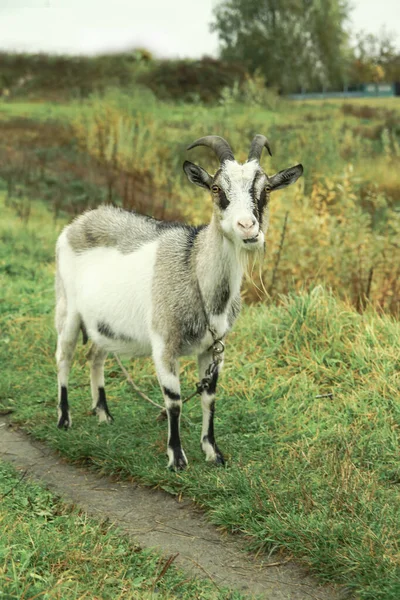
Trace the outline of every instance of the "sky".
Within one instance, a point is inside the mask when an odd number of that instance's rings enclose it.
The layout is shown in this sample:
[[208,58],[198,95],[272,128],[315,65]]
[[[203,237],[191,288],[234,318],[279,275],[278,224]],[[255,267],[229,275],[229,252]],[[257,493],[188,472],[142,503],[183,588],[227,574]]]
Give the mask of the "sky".
[[[0,49],[30,52],[47,52],[81,54],[93,54],[97,52],[122,50],[135,47],[145,47],[159,57],[199,57],[205,55],[217,56],[218,50],[218,39],[216,34],[209,31],[213,8],[219,0],[0,0]],[[397,45],[400,46],[400,9],[399,0],[353,0],[352,22],[355,30],[376,33],[383,27],[397,34]]]

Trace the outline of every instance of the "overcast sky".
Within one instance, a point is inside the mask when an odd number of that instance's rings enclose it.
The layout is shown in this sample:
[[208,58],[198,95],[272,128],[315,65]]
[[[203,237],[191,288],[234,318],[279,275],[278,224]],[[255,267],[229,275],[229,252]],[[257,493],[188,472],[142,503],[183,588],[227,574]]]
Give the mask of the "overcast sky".
[[[63,53],[93,53],[101,51],[125,49],[140,46],[148,48],[158,56],[171,57],[198,57],[205,54],[216,55],[218,50],[218,36],[209,32],[209,24],[212,19],[212,9],[219,0],[30,0],[0,0],[0,49],[35,52],[40,51]],[[353,0],[354,10],[352,14],[354,29],[377,33],[384,26],[398,35],[396,44],[400,45],[400,0]]]

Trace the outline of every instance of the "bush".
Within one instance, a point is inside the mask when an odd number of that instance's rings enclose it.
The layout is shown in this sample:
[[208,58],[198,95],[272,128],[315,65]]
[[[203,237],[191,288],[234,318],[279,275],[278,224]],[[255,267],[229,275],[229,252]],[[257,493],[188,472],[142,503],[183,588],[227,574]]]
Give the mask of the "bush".
[[122,86],[129,85],[133,81],[136,70],[140,70],[140,64],[151,62],[151,56],[147,51],[134,50],[132,52],[109,54],[92,57],[84,56],[69,56],[41,54],[20,54],[0,53],[0,92],[6,90],[12,96],[41,95],[53,99],[71,98],[75,97],[83,98],[95,91],[104,91],[107,87],[115,85]]
[[206,103],[217,103],[224,87],[232,88],[236,82],[243,83],[246,78],[246,72],[243,66],[225,62],[205,56],[200,60],[184,60],[172,61],[168,60],[160,61],[155,67],[139,76],[138,81],[150,88],[158,98],[165,100],[175,100],[194,103],[200,101]]

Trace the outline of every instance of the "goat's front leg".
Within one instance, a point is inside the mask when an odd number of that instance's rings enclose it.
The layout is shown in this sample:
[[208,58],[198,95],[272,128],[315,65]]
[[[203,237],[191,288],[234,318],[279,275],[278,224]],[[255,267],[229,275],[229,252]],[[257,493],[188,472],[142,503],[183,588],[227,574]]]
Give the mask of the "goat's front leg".
[[[212,461],[219,466],[225,463],[224,458],[215,441],[214,430],[215,395],[218,377],[224,362],[221,362],[215,371],[210,382],[208,389],[203,391],[201,397],[203,416],[201,438],[201,447],[206,455],[206,461]],[[207,370],[213,361],[212,352],[206,352],[198,356],[199,375],[200,380],[204,378]]]
[[153,349],[153,358],[155,365],[159,382],[164,398],[168,419],[168,441],[167,445],[168,463],[168,467],[172,470],[177,470],[184,469],[188,463],[184,452],[181,446],[180,435],[180,418],[182,407],[182,402],[180,394],[180,385],[178,373],[179,366],[177,358],[171,356],[165,348],[163,344],[157,344]]

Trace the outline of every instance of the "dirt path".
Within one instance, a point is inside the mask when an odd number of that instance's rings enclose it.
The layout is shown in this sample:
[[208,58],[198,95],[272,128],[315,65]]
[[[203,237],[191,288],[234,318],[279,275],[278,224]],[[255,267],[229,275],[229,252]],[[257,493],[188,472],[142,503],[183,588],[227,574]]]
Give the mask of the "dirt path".
[[338,592],[328,587],[321,587],[298,566],[291,562],[283,565],[271,566],[279,559],[273,558],[269,560],[251,557],[244,552],[240,542],[232,536],[222,534],[213,526],[207,522],[205,516],[189,501],[181,502],[165,493],[153,491],[128,482],[116,482],[68,464],[45,446],[12,427],[5,418],[0,418],[0,459],[10,462],[19,468],[26,470],[30,477],[43,483],[51,490],[95,517],[107,518],[121,528],[143,547],[155,547],[167,555],[179,554],[175,562],[190,574],[212,579],[217,586],[227,586],[248,594],[261,594],[263,598],[274,600],[337,600],[341,597]]

